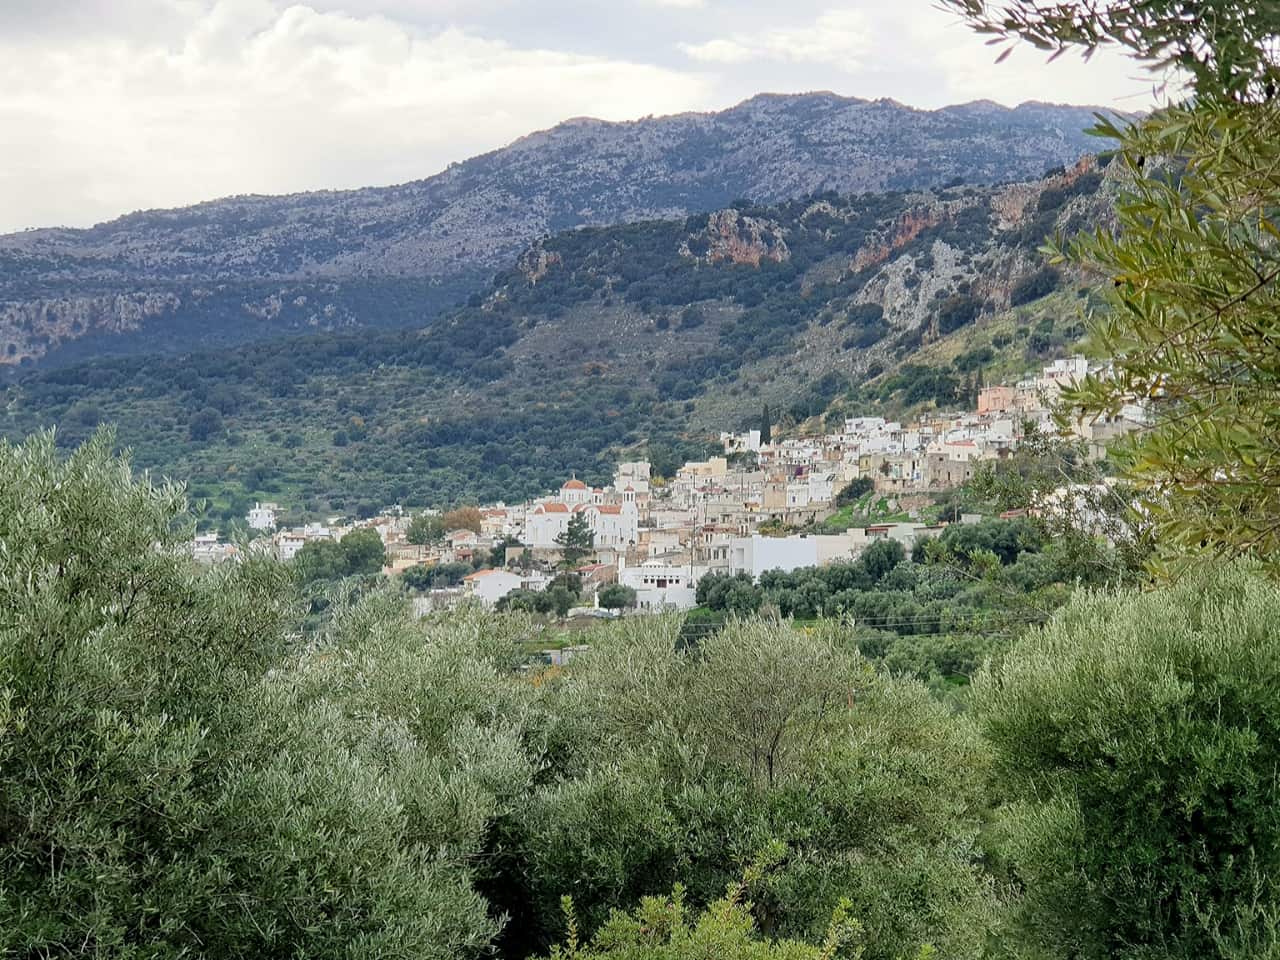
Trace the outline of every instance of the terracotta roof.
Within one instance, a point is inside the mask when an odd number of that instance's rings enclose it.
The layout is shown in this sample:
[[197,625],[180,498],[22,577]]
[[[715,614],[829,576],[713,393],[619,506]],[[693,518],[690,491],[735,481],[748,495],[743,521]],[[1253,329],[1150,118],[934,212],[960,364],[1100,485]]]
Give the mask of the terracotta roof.
[[621,513],[621,507],[617,505],[596,505],[596,509],[602,514],[617,515]]
[[563,484],[562,490],[568,489],[579,490],[583,490],[587,489],[586,484],[576,478],[572,478]]
[[566,513],[570,510],[567,505],[560,503],[548,503],[539,505],[534,512],[537,513]]
[[487,576],[502,572],[504,571],[493,569],[484,569],[463,577],[464,581],[473,581],[481,578]]

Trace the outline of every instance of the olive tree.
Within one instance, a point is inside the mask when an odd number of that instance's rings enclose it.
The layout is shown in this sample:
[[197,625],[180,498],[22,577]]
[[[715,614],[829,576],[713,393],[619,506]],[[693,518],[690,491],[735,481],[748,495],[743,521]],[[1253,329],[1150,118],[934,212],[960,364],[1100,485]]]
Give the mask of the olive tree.
[[1022,929],[1043,955],[1086,960],[1119,957],[1273,957],[1280,952],[1280,689],[1280,589],[1250,571],[1232,567],[1188,578],[1159,592],[1079,595],[1048,627],[1027,637],[975,684],[975,707],[995,752],[995,767],[1006,803],[1002,812],[1001,847],[1023,891]]
[[1280,459],[1274,455],[1280,429],[1280,221],[1280,11],[1274,1],[1191,3],[1180,0],[1120,0],[1114,3],[963,0],[943,0],[996,43],[1021,40],[1056,54],[1075,48],[1087,53],[1112,44],[1190,88],[1187,97],[1135,119],[1100,118],[1096,131],[1114,144],[1115,223],[1047,246],[1051,262],[1071,264],[1102,283],[1108,305],[1090,323],[1091,351],[1111,364],[1106,376],[1092,376],[1064,395],[1074,417],[1120,416],[1133,403],[1147,406],[1153,423],[1117,446],[1118,462],[1143,499],[1142,512],[1156,534],[1157,569],[1173,571],[1195,564],[1197,552],[1207,549],[1220,556],[1253,554],[1274,565],[1280,554]]
[[530,787],[532,762],[524,749],[519,689],[505,684],[514,639],[499,625],[458,616],[445,624],[412,622],[402,600],[379,592],[333,611],[328,631],[302,646],[289,569],[252,553],[240,561],[201,571],[185,552],[192,532],[180,488],[136,476],[112,451],[113,436],[101,432],[67,458],[60,457],[50,434],[0,448],[0,952],[7,956],[368,956],[452,960],[486,953],[500,925],[471,879],[490,824]]
[[985,795],[986,750],[967,719],[953,717],[917,683],[879,675],[852,653],[839,624],[803,631],[780,619],[730,621],[692,650],[678,651],[680,617],[635,617],[588,634],[589,650],[573,659],[545,692],[547,750],[555,765],[516,819],[506,840],[527,877],[518,899],[536,906],[527,944],[545,950],[558,898],[571,892],[585,935],[605,924],[613,906],[666,893],[679,881],[695,908],[712,902],[761,850],[780,843],[789,852],[753,893],[761,934],[820,943],[833,909],[843,898],[864,928],[866,957],[895,960],[931,943],[947,956],[978,958],[994,921],[995,897],[975,843]]

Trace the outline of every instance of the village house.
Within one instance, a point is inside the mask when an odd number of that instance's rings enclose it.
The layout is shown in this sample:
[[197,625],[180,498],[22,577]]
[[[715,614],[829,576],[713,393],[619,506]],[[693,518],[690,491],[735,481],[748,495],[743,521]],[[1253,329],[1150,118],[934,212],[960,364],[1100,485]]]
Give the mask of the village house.
[[723,432],[718,436],[726,455],[751,452],[758,453],[761,448],[761,431],[757,429],[738,433],[731,433]]
[[655,611],[673,609],[690,609],[696,606],[696,588],[698,580],[707,571],[693,566],[678,566],[652,560],[637,566],[621,566],[618,572],[618,582],[636,591],[638,610]]
[[279,509],[278,505],[274,503],[255,503],[254,507],[249,510],[246,518],[249,528],[257,530],[268,531],[273,530],[277,524],[277,513]]
[[487,608],[492,608],[504,597],[515,590],[520,589],[539,591],[545,589],[551,578],[545,574],[535,572],[519,573],[505,570],[485,569],[466,576],[463,581],[463,597],[477,600]]
[[191,551],[193,560],[198,563],[211,565],[235,558],[239,552],[233,544],[225,543],[220,540],[217,530],[201,534],[196,534],[191,545]]
[[273,540],[276,558],[282,562],[289,562],[298,554],[307,541],[305,534],[298,531],[281,531],[274,536]]

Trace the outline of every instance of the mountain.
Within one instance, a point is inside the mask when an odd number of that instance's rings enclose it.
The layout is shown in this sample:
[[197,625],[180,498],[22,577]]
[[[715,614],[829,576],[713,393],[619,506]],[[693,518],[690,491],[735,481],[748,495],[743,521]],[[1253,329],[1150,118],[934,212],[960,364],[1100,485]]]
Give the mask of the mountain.
[[888,100],[869,101],[819,93],[800,95],[761,95],[720,113],[678,115],[623,123],[576,118],[430,177],[398,186],[271,197],[243,195],[179,209],[139,212],[87,229],[44,229],[0,236],[0,368],[67,363],[95,356],[227,346],[296,332],[418,325],[458,302],[537,237],[577,227],[679,217],[722,208],[741,198],[768,205],[827,189],[841,194],[933,188],[955,182],[987,184],[1037,177],[1050,167],[1072,163],[1090,149],[1091,108],[1029,103],[1010,109],[986,101],[922,112]]
[[644,450],[663,472],[705,449],[705,436],[751,424],[765,403],[794,422],[831,411],[972,403],[980,372],[1001,357],[1030,365],[1066,350],[1078,335],[1080,281],[1045,267],[1035,249],[1048,234],[1107,224],[1113,185],[1108,167],[1090,157],[1043,179],[998,186],[844,195],[830,191],[774,205],[741,203],[693,216],[567,231],[533,242],[469,302],[416,329],[317,334],[169,358],[114,358],[33,373],[0,389],[0,431],[11,438],[54,424],[64,445],[79,441],[100,422],[115,422],[139,465],[191,481],[194,495],[211,499],[215,516],[236,517],[252,499],[277,499],[314,514],[389,503],[434,504],[518,498],[557,485],[573,469],[590,482],[604,479],[617,455]]

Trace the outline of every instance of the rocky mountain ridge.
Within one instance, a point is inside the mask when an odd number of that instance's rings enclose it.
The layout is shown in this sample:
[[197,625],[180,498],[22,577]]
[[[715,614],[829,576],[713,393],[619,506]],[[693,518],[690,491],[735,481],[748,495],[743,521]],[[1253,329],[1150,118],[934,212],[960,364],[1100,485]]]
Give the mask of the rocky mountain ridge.
[[741,197],[766,205],[826,189],[841,194],[937,187],[955,181],[978,184],[1027,179],[1057,164],[1070,164],[1090,148],[1091,108],[1027,103],[1010,109],[986,101],[922,112],[888,100],[870,101],[818,93],[801,95],[761,95],[728,110],[616,123],[580,118],[522,138],[505,148],[453,165],[434,177],[397,186],[274,197],[238,196],[179,209],[138,212],[85,230],[44,229],[0,236],[0,368],[43,362],[65,363],[103,353],[225,345],[299,332],[418,324],[464,296],[537,237],[572,228],[675,217],[724,208]]
[[[1046,267],[1036,249],[1047,235],[1107,224],[1115,191],[1115,167],[1088,157],[1043,179],[1006,185],[843,195],[826,192],[772,205],[741,203],[686,217],[566,231],[533,241],[466,304],[416,328],[327,333],[168,357],[121,357],[34,372],[0,389],[0,434],[13,437],[56,425],[60,443],[74,443],[100,422],[116,423],[140,466],[193,481],[195,491],[236,516],[245,499],[284,499],[340,510],[352,495],[377,501],[433,504],[518,498],[557,484],[573,469],[596,478],[622,453],[701,450],[698,439],[751,424],[767,402],[779,417],[798,421],[836,411],[969,405],[981,374],[1003,358],[1015,372],[1066,352],[1079,336],[1079,297],[1090,295],[1087,282]],[[295,301],[282,297],[271,309],[292,309]]]

